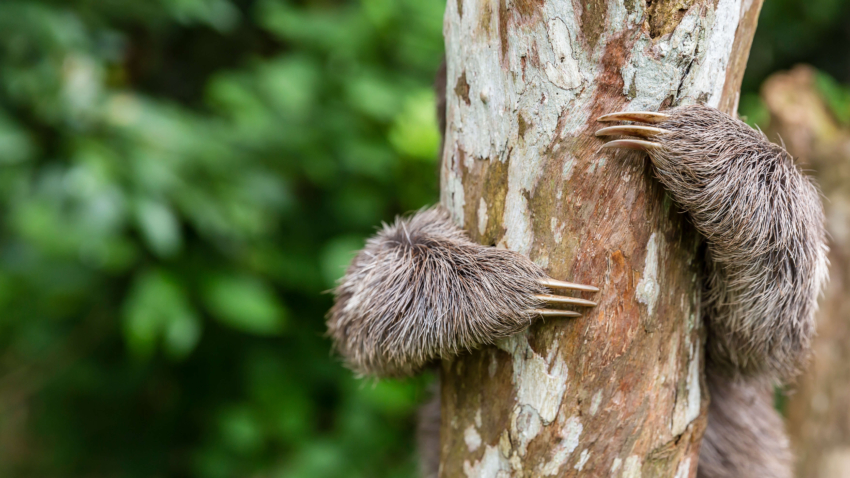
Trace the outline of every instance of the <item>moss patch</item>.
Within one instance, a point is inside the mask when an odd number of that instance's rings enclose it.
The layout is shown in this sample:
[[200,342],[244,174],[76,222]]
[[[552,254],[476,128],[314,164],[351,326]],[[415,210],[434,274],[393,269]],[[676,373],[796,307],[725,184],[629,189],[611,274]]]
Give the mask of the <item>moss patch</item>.
[[645,0],[646,4],[646,22],[648,26],[651,38],[657,38],[667,34],[673,32],[679,24],[686,13],[694,4],[696,0]]

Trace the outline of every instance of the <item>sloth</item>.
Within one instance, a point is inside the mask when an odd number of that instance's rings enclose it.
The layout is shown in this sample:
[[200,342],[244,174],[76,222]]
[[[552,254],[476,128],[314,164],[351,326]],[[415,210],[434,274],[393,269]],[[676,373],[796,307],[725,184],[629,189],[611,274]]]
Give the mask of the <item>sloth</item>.
[[[620,124],[599,129],[596,136],[613,139],[602,147],[638,149],[648,153],[655,175],[705,239],[702,314],[707,323],[706,376],[711,400],[698,468],[699,478],[791,478],[792,458],[781,418],[773,406],[773,386],[790,382],[806,362],[813,333],[817,299],[827,279],[827,252],[820,195],[812,180],[803,174],[783,147],[773,144],[759,131],[713,108],[692,104],[658,112],[618,112],[597,118],[600,122]],[[433,363],[517,333],[542,317],[580,318],[581,313],[560,307],[593,307],[596,303],[562,294],[566,291],[598,292],[596,287],[549,278],[543,269],[517,252],[474,244],[439,205],[384,226],[355,257],[334,292],[336,300],[328,315],[328,331],[339,354],[356,374],[379,377],[409,376]],[[424,407],[420,417],[420,449],[424,476],[436,476],[438,467],[439,398]],[[439,121],[444,129],[444,105],[438,105]]]

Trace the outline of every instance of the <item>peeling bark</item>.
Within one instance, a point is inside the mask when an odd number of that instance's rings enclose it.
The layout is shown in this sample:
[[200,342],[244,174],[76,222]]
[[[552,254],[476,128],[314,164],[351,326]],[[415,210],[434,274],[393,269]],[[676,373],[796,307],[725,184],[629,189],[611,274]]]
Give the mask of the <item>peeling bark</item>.
[[767,132],[772,138],[781,137],[789,150],[816,178],[826,199],[824,204],[830,241],[830,283],[822,300],[817,318],[818,335],[813,342],[813,357],[806,373],[801,376],[794,392],[790,395],[787,408],[789,434],[798,460],[797,477],[834,478],[850,476],[850,299],[846,296],[850,279],[850,161],[850,129],[837,122],[815,86],[814,70],[807,67],[797,67],[790,72],[772,75],[763,85],[762,96],[772,116]]
[[498,477],[546,476],[694,477],[708,400],[702,371],[704,330],[699,311],[698,236],[651,175],[646,158],[640,154],[599,152],[600,143],[593,135],[598,115],[623,110],[650,110],[697,101],[733,112],[761,1],[757,0],[644,1],[640,0],[460,0],[448,2],[444,24],[448,79],[446,139],[441,172],[442,202],[475,241],[526,253],[553,277],[597,285],[602,292],[588,296],[600,303],[579,320],[549,320],[498,344],[442,364],[441,476]]

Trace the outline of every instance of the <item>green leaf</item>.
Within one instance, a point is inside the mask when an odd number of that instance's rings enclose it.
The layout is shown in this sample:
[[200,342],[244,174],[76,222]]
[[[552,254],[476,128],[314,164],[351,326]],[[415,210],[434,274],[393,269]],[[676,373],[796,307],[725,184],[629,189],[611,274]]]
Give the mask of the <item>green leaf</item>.
[[166,324],[164,338],[164,348],[167,355],[172,358],[180,360],[188,356],[196,346],[199,341],[201,334],[201,324],[196,315],[182,313],[184,314],[175,314]]
[[200,323],[186,296],[182,287],[174,277],[162,271],[149,271],[138,276],[134,282],[124,306],[124,336],[130,351],[137,357],[148,358],[153,355],[160,339],[164,336],[166,353],[173,358],[180,359],[185,358],[195,347],[200,336]]
[[231,408],[223,412],[219,419],[219,430],[222,440],[230,449],[239,454],[249,454],[258,451],[263,443],[263,436],[260,424],[248,407],[241,406]]
[[302,117],[309,114],[314,105],[318,88],[321,84],[321,76],[317,65],[308,56],[292,56],[281,58],[273,62],[269,62],[258,71],[258,79],[262,89],[270,101],[281,111]]
[[324,245],[321,255],[321,266],[325,284],[329,287],[333,287],[337,281],[344,273],[351,261],[363,246],[364,242],[362,237],[351,235],[345,235],[333,239]]
[[182,242],[179,223],[171,209],[165,204],[154,200],[142,199],[136,204],[137,222],[150,249],[160,257],[171,257],[181,250]]
[[752,127],[757,127],[763,130],[769,126],[770,119],[770,115],[769,111],[759,95],[752,93],[741,96],[739,106],[739,114],[746,123]]
[[816,75],[816,85],[831,111],[837,120],[844,125],[850,125],[850,87],[841,84],[825,73],[819,71]]
[[399,415],[410,412],[416,409],[420,402],[418,394],[419,389],[418,384],[415,380],[383,380],[376,383],[372,386],[360,388],[357,392],[360,397],[364,398],[366,402],[378,409],[387,412]]
[[34,152],[35,148],[25,130],[20,128],[0,112],[0,164],[8,164],[21,162],[30,158]]
[[373,72],[353,77],[345,83],[348,102],[353,108],[374,119],[383,121],[391,119],[398,111],[401,104],[401,96],[396,85],[387,78],[383,77],[378,74]]
[[216,275],[206,282],[204,290],[204,298],[207,308],[213,317],[227,325],[241,331],[261,335],[272,335],[280,333],[283,329],[285,322],[285,310],[276,298],[274,293],[270,287],[256,277],[242,276]]
[[429,89],[423,89],[407,97],[401,112],[396,116],[389,134],[389,141],[399,153],[430,162],[436,161],[440,142],[440,136],[436,119],[436,99],[434,93]]
[[162,0],[163,4],[170,9],[177,19],[183,22],[188,23],[200,22],[205,23],[222,32],[226,32],[232,30],[238,22],[239,18],[239,10],[227,0]]

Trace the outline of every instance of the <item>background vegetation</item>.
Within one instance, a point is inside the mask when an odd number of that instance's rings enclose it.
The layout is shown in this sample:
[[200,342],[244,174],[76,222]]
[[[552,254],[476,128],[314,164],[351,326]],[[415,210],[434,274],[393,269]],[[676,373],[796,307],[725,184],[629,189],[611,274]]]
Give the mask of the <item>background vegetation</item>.
[[[0,3],[0,475],[10,477],[409,477],[414,473],[413,416],[429,378],[375,383],[357,380],[330,354],[322,323],[331,288],[352,253],[381,221],[436,201],[438,141],[431,81],[442,54],[442,2],[429,0],[7,0]],[[840,0],[768,0],[765,6],[745,84],[742,110],[757,122],[761,111],[756,95],[760,82],[773,71],[806,61],[825,71],[822,82],[839,112],[850,100],[840,82],[850,82],[850,5]]]

